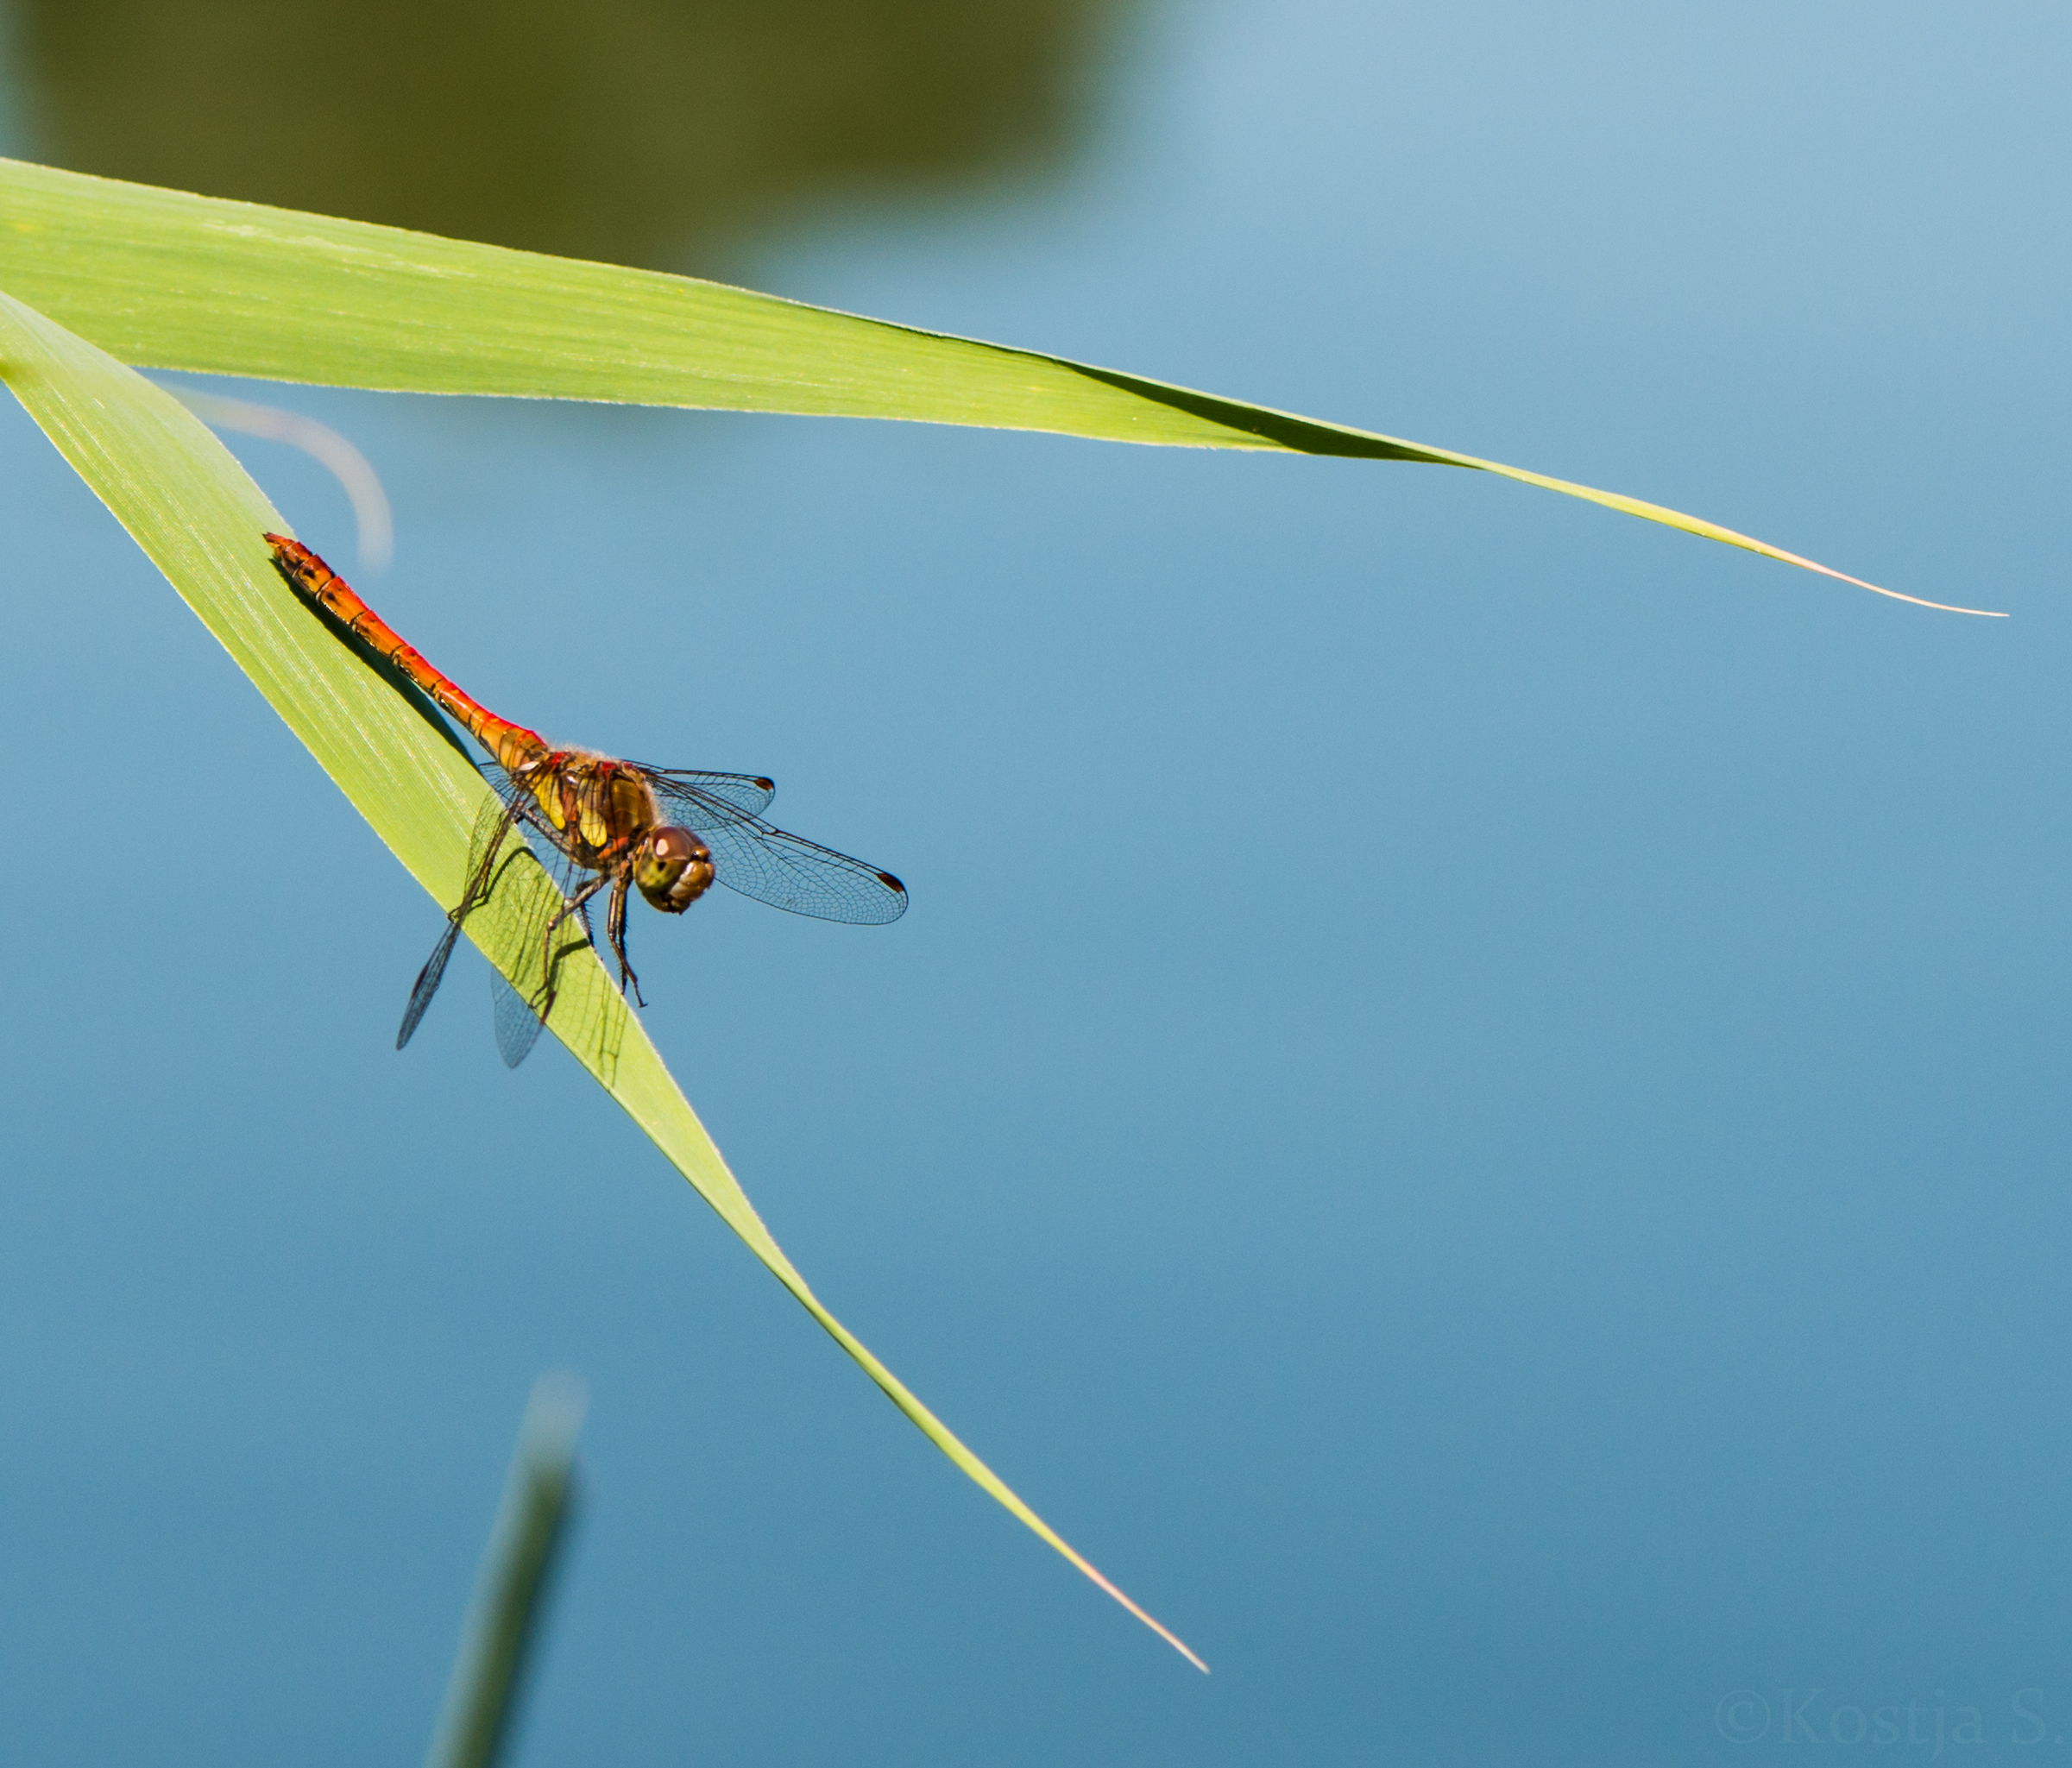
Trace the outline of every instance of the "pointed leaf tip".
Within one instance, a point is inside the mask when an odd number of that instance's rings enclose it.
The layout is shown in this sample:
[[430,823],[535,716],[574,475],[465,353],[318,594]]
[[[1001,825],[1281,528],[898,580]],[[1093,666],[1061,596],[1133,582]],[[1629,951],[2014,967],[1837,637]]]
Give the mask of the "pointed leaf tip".
[[[400,391],[557,399],[973,425],[1146,444],[1274,451],[1478,469],[1749,551],[1918,606],[1976,615],[1993,614],[1893,592],[1667,506],[1459,452],[1052,355],[817,307],[699,280],[532,254],[348,220],[205,197],[0,159],[0,197],[12,224],[0,230],[0,286],[118,357],[141,367]],[[301,445],[331,446],[307,428]]]

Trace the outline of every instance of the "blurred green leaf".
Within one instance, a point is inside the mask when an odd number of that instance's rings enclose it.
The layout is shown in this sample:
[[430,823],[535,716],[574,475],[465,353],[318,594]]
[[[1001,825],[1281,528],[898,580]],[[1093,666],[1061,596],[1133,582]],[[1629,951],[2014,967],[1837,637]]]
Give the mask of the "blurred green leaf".
[[[449,730],[421,698],[331,635],[276,576],[263,532],[293,532],[222,444],[173,397],[9,294],[0,293],[0,377],[406,867],[444,909],[458,900],[474,818],[490,790]],[[567,961],[549,1026],[824,1329],[947,1457],[1015,1516],[1200,1666],[1200,1659],[1078,1554],[922,1405],[821,1303],[774,1241],[594,953],[585,948]],[[531,942],[508,940],[516,915],[470,916],[466,930],[523,991]],[[513,871],[510,890],[538,892],[553,886],[531,862]]]
[[[1084,71],[1130,0],[624,0],[579,9],[552,0],[13,0],[9,63],[50,160],[85,171],[556,252],[682,269],[795,205],[891,189],[942,188],[992,170],[1030,168],[1061,155],[1084,110]],[[312,124],[283,127],[282,70],[322,70],[304,90]]]
[[900,419],[1032,430],[1145,444],[1289,451],[1473,468],[1563,493],[1905,600],[1919,602],[1703,519],[1651,503],[1425,444],[1315,420],[1049,355],[906,328],[691,279],[538,255],[0,160],[0,286],[124,362],[141,366],[394,390],[507,395]]

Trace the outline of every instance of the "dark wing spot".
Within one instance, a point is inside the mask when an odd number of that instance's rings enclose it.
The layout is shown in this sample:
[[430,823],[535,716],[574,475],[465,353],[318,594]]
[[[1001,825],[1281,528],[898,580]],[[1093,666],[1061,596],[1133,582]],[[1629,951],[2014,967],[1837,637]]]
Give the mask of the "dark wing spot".
[[904,895],[904,886],[897,878],[889,872],[880,871],[875,874],[879,881],[895,891]]
[[762,777],[755,777],[753,783],[762,790],[773,792],[776,789],[773,780]]

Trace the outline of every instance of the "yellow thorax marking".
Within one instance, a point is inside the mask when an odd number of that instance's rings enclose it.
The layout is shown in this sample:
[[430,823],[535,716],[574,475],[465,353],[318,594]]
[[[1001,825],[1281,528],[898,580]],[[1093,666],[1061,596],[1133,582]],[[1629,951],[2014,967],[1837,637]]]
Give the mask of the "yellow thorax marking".
[[572,833],[593,851],[602,853],[618,840],[635,837],[652,819],[646,793],[632,771],[589,760],[545,771],[529,788],[556,833]]
[[583,782],[579,790],[580,833],[593,849],[602,849],[609,838],[609,831],[600,805],[605,791],[603,784],[593,775]]
[[562,803],[561,778],[557,774],[550,772],[534,786],[534,795],[550,821],[557,830],[564,829],[566,820]]

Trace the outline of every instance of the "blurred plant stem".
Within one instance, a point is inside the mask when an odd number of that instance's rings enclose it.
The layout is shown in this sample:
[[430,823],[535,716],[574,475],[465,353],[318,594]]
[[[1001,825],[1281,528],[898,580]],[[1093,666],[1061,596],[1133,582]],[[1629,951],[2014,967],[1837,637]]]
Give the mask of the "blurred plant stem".
[[506,1750],[547,1599],[554,1566],[573,1511],[575,1494],[574,1448],[586,1403],[581,1385],[566,1375],[547,1375],[534,1385],[501,1508],[459,1647],[425,1768],[492,1768]]
[[352,503],[357,532],[359,569],[384,570],[393,559],[394,521],[386,492],[373,466],[347,437],[312,418],[274,405],[228,398],[199,388],[167,383],[167,390],[212,429],[247,435],[289,445],[311,456],[332,474]]

